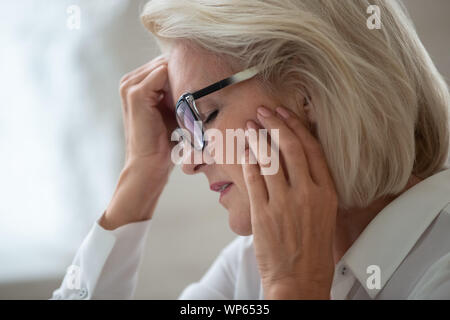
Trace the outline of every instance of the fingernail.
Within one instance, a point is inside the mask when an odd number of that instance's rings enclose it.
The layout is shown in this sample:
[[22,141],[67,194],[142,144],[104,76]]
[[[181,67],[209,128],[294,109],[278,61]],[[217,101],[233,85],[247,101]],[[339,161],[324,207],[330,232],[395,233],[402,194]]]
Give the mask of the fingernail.
[[254,121],[250,120],[248,121],[247,121],[246,125],[248,129],[258,130],[258,126],[257,125]]
[[257,110],[257,111],[261,116],[265,117],[269,117],[273,114],[272,111],[264,107],[259,107]]
[[258,128],[263,128],[264,126],[262,122],[259,118],[260,118],[259,114],[257,114],[257,118],[255,120],[256,125],[257,123]]
[[257,119],[258,121],[261,125],[261,127],[266,127],[264,126],[266,118],[259,113],[257,113]]
[[280,107],[279,106],[276,110],[278,114],[280,114],[284,119],[288,119],[290,116],[289,112],[284,108]]

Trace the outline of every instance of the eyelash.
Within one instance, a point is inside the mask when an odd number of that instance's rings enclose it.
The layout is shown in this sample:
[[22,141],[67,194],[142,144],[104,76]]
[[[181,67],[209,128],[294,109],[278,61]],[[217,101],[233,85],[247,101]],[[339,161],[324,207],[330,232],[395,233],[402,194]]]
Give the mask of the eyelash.
[[211,112],[207,118],[204,123],[206,124],[214,120],[217,116],[219,111],[217,110],[213,111],[212,114]]

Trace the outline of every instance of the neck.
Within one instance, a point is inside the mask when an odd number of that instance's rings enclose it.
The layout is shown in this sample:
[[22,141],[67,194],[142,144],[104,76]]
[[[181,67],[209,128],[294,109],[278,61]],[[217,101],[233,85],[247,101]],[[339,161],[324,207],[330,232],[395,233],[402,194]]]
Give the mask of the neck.
[[390,203],[403,193],[421,181],[423,181],[412,174],[405,188],[400,193],[379,198],[373,202],[366,208],[351,208],[346,210],[342,209],[338,209],[336,222],[336,226],[334,244],[334,260],[336,265],[342,257],[367,226],[376,216],[380,212]]

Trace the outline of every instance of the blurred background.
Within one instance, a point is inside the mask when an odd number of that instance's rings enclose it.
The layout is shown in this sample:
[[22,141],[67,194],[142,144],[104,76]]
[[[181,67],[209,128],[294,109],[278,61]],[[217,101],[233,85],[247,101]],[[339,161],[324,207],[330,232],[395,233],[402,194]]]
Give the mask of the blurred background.
[[[159,51],[151,37],[140,24],[139,15],[145,0],[47,0],[44,5],[38,0],[0,1],[0,38],[2,43],[0,51],[0,187],[0,299],[48,299],[60,283],[79,246],[94,222],[99,218],[112,196],[123,162],[123,133],[118,85],[121,76],[157,56]],[[211,192],[204,176],[186,176],[176,168],[160,200],[151,225],[135,299],[175,299],[187,285],[201,278],[221,249],[236,236],[228,228],[227,212],[218,203],[218,195]],[[449,83],[450,75],[450,0],[404,0],[422,40],[440,71]]]

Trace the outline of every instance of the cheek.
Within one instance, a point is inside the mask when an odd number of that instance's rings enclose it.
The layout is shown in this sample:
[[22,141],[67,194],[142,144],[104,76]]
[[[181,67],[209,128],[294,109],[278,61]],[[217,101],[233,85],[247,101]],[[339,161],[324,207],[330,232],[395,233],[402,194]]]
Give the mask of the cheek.
[[245,131],[247,120],[256,120],[256,109],[260,104],[251,101],[245,102],[248,99],[242,99],[239,104],[233,105],[227,105],[226,109],[224,108],[214,124],[214,127],[222,133],[223,137],[223,161],[226,162],[226,152],[233,150],[234,158],[234,164],[216,164],[215,167],[228,177],[234,184],[234,190],[232,194],[232,199],[227,204],[226,208],[229,214],[229,225],[232,231],[239,235],[244,236],[251,235],[252,233],[249,197],[242,170],[242,165],[237,164],[243,150],[237,146],[237,139],[233,137],[234,143],[231,143],[232,139],[228,140],[229,144],[227,146],[227,129],[240,129]]
[[[222,148],[223,162],[230,165],[238,164],[247,146],[245,136],[246,124],[248,120],[253,118],[245,112],[239,112],[231,106],[225,109],[218,120],[215,124],[215,128],[221,132],[222,138]],[[242,169],[240,165],[236,168],[232,168],[232,172],[238,171],[240,176],[242,175]]]
[[[246,123],[251,117],[247,116],[247,112],[238,112],[231,107],[224,111],[217,123],[217,129],[220,130],[223,136],[223,164],[217,165],[233,182],[236,189],[233,196],[233,203],[239,204],[241,207],[241,211],[249,211],[249,201],[247,189],[242,170],[242,165],[239,163],[244,151],[247,146],[246,145],[244,132],[246,128]],[[232,164],[229,164],[227,158],[227,154],[232,153],[228,159],[234,158]],[[231,133],[235,134],[237,136],[230,136]],[[234,208],[236,211],[238,208]]]

